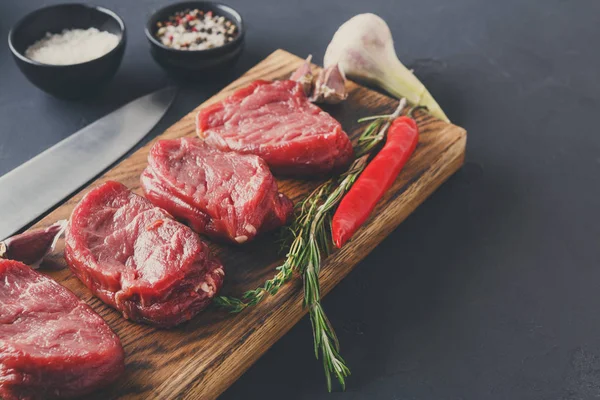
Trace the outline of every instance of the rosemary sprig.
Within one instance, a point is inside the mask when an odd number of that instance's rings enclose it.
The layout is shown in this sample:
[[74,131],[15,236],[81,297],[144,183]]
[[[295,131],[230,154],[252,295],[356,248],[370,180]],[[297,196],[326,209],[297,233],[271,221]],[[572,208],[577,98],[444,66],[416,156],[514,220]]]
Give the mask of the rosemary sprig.
[[339,343],[335,332],[322,307],[319,278],[322,259],[329,254],[331,245],[331,225],[332,215],[335,208],[366,166],[372,151],[384,138],[387,130],[394,119],[399,116],[406,103],[403,98],[393,114],[364,118],[360,121],[372,120],[359,139],[355,151],[358,158],[353,162],[348,171],[336,178],[331,178],[319,186],[295,207],[295,220],[288,229],[288,238],[284,243],[289,243],[289,249],[282,265],[277,267],[278,273],[271,279],[266,281],[262,286],[244,293],[241,298],[225,296],[218,296],[215,300],[216,305],[227,309],[233,313],[240,312],[246,308],[257,304],[265,298],[266,294],[273,295],[297,272],[302,276],[304,289],[303,306],[308,308],[313,332],[315,357],[321,357],[324,367],[328,390],[331,391],[331,374],[335,376],[341,386],[345,389],[345,378],[351,373],[340,354]]
[[304,306],[309,308],[309,313],[313,332],[315,356],[317,360],[321,356],[326,377],[327,388],[331,392],[331,374],[335,376],[343,389],[345,389],[345,378],[350,375],[350,371],[340,354],[340,347],[336,334],[321,305],[321,299],[319,277],[322,255],[327,256],[330,250],[330,235],[332,212],[367,164],[368,156],[363,156],[354,162],[348,172],[341,177],[341,181],[319,206],[311,223],[307,245],[308,262],[301,270],[304,286]]

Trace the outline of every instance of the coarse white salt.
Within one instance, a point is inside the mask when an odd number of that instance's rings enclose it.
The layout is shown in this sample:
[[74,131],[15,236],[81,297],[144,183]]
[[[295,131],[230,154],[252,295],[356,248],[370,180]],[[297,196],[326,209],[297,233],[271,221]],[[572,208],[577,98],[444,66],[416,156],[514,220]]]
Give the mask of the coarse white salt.
[[120,40],[119,36],[109,32],[99,30],[95,28],[90,28],[85,30],[81,29],[63,30],[62,33],[56,34],[46,33],[46,37],[36,42],[26,49],[25,56],[30,59],[41,63],[55,65],[68,65],[81,63],[93,60],[102,56],[109,52],[117,46]]

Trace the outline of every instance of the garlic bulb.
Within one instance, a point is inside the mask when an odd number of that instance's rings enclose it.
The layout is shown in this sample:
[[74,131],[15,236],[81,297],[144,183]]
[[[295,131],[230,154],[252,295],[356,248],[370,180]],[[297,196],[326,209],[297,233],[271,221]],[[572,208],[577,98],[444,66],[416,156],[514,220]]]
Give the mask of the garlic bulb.
[[357,15],[340,26],[334,35],[326,51],[324,62],[325,67],[337,64],[348,77],[365,81],[380,87],[398,98],[404,97],[413,104],[427,107],[430,114],[445,121],[449,121],[445,114],[432,96],[418,78],[401,63],[396,54],[390,29],[384,20],[374,14],[368,13]]

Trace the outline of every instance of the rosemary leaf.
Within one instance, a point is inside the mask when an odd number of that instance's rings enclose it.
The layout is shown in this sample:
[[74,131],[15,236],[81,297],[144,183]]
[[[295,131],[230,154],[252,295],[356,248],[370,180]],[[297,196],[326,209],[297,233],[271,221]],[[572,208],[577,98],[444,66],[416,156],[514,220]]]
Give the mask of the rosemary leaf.
[[381,115],[378,115],[361,118],[356,122],[361,123],[369,121],[376,120],[389,119],[391,116],[391,114],[385,114]]

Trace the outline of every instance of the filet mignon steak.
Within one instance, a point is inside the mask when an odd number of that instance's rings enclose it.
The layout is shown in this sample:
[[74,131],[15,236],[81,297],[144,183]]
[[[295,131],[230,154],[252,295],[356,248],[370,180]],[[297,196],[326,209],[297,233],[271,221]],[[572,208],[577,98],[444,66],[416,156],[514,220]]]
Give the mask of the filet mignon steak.
[[124,354],[119,339],[99,315],[67,289],[51,279],[16,261],[0,260],[0,396],[3,400],[48,399],[81,396],[115,380],[124,370]]
[[170,327],[190,319],[207,306],[222,285],[224,273],[221,263],[211,255],[208,246],[188,227],[176,221],[164,210],[155,206],[146,199],[135,194],[122,184],[115,182],[108,182],[90,191],[73,210],[66,233],[65,257],[70,268],[87,287],[98,297],[121,312],[125,318],[164,327]]
[[182,138],[173,140],[161,140],[155,143],[150,152],[148,159],[148,166],[142,174],[141,181],[146,197],[156,205],[163,208],[177,218],[185,222],[197,232],[238,243],[242,243],[252,239],[260,232],[270,230],[280,226],[287,222],[293,210],[293,204],[287,197],[278,191],[277,184],[265,162],[257,156],[226,152],[211,147],[198,138]]
[[346,168],[353,159],[353,151],[351,142],[338,121],[309,101],[298,82],[287,80],[270,82],[259,80],[244,88],[238,90],[228,98],[199,111],[197,118],[197,134],[209,144],[222,150],[230,150],[246,154],[254,154],[263,158],[275,173],[281,173],[291,175],[318,175]]

